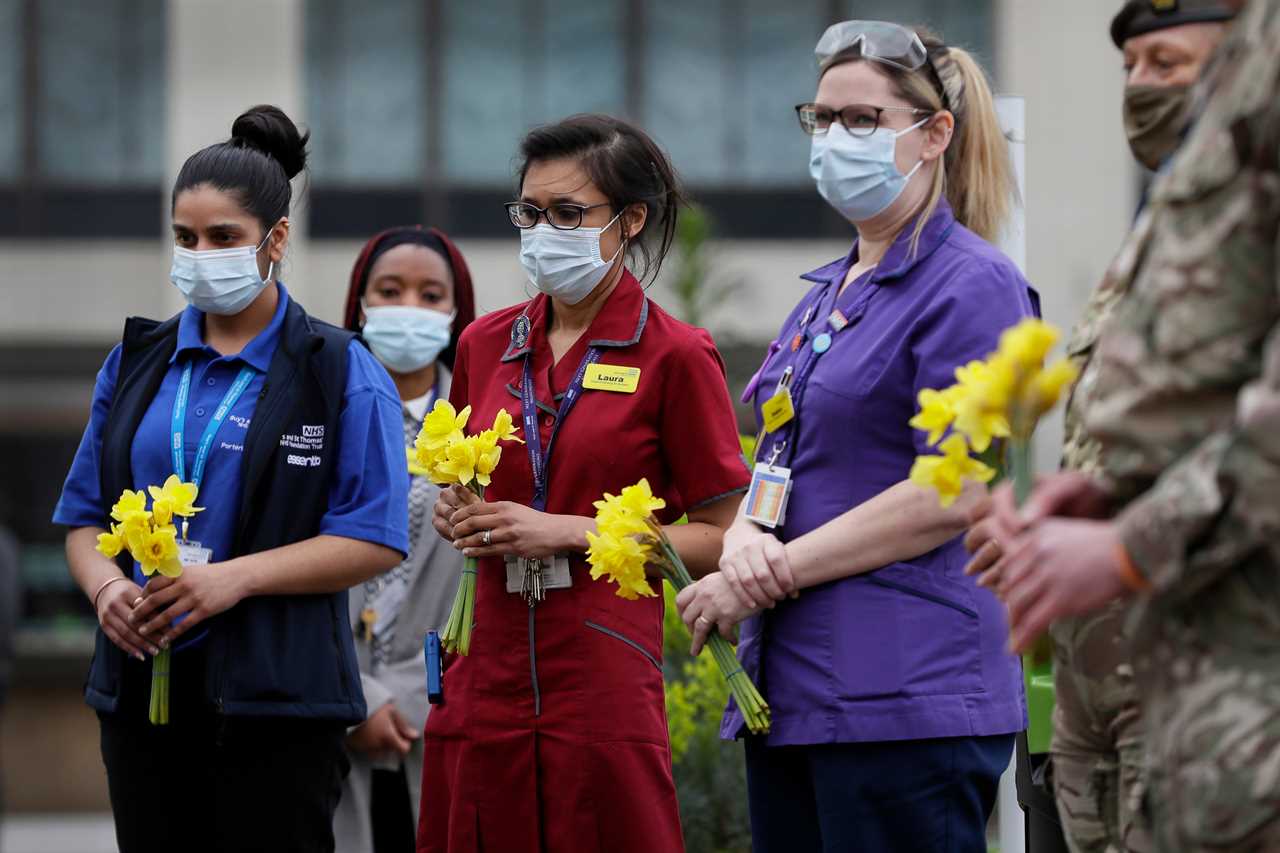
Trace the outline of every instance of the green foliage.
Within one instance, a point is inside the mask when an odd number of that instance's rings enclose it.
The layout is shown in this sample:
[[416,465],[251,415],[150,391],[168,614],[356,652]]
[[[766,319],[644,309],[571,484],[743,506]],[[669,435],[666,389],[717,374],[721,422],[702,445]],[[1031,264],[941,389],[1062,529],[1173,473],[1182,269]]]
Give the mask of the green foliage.
[[705,209],[692,204],[678,217],[674,246],[675,273],[670,282],[677,302],[677,313],[684,321],[696,326],[704,326],[707,312],[716,305],[732,296],[744,284],[741,280],[717,275],[712,270],[712,256],[708,244],[714,223]]
[[689,657],[690,637],[676,610],[674,588],[663,583],[665,598],[664,635],[667,715],[672,748],[673,768],[688,853],[745,853],[751,849],[743,752],[741,744],[720,741],[718,728],[730,691],[711,654]]

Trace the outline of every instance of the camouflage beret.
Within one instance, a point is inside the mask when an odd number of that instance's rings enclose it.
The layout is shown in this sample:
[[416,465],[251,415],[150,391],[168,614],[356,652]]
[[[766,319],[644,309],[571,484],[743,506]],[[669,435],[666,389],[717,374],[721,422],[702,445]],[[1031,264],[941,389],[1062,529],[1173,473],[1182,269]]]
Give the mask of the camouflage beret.
[[1189,24],[1228,21],[1235,17],[1235,13],[1229,5],[1221,0],[1127,0],[1112,21],[1110,29],[1111,37],[1117,48],[1121,48],[1127,39],[1162,29]]

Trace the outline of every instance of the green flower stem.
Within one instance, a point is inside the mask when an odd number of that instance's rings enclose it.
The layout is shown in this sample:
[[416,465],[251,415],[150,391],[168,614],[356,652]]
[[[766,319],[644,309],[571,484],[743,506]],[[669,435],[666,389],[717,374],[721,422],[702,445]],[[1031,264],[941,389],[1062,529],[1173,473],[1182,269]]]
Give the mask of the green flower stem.
[[1030,495],[1034,485],[1034,470],[1032,456],[1032,443],[1029,439],[1015,439],[1010,442],[1009,452],[1013,474],[1015,501],[1018,506],[1022,506]]
[[[771,714],[769,707],[750,678],[742,668],[730,643],[714,630],[709,636],[706,645],[729,684],[731,693],[743,716],[749,730],[754,734],[765,734],[770,730]],[[662,553],[660,564],[666,578],[678,592],[693,583],[691,576],[661,527],[651,517],[649,526]]]
[[152,660],[152,675],[149,711],[149,721],[154,725],[167,725],[169,721],[169,710],[171,655],[171,648],[163,648]]
[[[476,591],[476,579],[478,562],[476,558],[465,557],[459,584],[445,629],[441,637],[441,644],[446,652],[468,655],[474,622]],[[465,485],[483,501],[485,488],[477,482],[473,481]]]
[[464,566],[446,626],[441,638],[442,646],[447,652],[465,655],[469,653],[474,614],[477,560],[469,557],[464,559]]

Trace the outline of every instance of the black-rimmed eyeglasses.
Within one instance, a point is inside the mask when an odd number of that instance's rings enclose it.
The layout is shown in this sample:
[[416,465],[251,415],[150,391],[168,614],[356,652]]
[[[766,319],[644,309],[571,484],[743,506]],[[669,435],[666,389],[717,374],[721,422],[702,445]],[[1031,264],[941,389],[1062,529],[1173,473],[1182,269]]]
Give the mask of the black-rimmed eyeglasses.
[[544,208],[525,202],[511,202],[505,204],[512,224],[521,229],[529,229],[535,227],[540,219],[544,219],[552,228],[565,231],[574,230],[580,227],[585,213],[596,208],[609,206],[608,202],[592,205],[583,205],[572,203],[556,203]]
[[821,135],[826,133],[834,121],[838,121],[854,136],[870,136],[879,127],[882,114],[886,112],[903,112],[918,115],[933,112],[925,109],[901,107],[881,107],[863,104],[848,105],[838,110],[816,103],[803,103],[795,107],[801,128],[807,135]]

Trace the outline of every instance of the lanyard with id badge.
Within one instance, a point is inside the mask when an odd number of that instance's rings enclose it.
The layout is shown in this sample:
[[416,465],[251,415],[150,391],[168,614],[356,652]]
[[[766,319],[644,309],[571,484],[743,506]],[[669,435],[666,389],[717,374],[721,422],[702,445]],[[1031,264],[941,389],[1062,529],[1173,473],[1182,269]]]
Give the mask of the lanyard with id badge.
[[[212,415],[200,438],[192,468],[191,480],[198,488],[201,484],[205,468],[216,436],[232,409],[254,378],[256,371],[251,367],[245,366],[240,372]],[[180,480],[186,482],[185,445],[185,422],[193,371],[192,365],[189,360],[183,370],[173,407],[171,422],[172,427],[171,448],[174,472]],[[212,550],[188,538],[188,523],[184,519],[181,537],[178,541],[179,559],[183,566],[212,563]]]
[[[846,311],[839,307],[839,290],[832,299],[824,328],[809,340],[808,329],[817,308],[825,302],[833,283],[829,283],[805,312],[788,349],[797,354],[808,341],[809,353],[797,372],[795,361],[785,368],[772,396],[761,405],[762,428],[756,439],[755,462],[744,515],[749,520],[769,529],[775,529],[785,524],[787,507],[793,486],[792,468],[777,464],[790,445],[793,459],[796,424],[805,388],[820,357],[830,349],[836,335],[853,326],[861,319],[871,298],[879,287],[870,280],[855,296],[854,304]],[[769,448],[767,460],[761,461],[769,436],[775,437]],[[865,274],[869,279],[874,273],[874,268]]]
[[[593,373],[592,380],[599,382],[601,371],[591,371],[602,352],[598,347],[589,347],[562,399],[544,453],[538,423],[538,411],[532,372],[531,353],[524,356],[521,397],[524,432],[533,478],[532,508],[545,513],[548,488],[548,468],[558,431],[582,395],[589,371]],[[531,608],[543,599],[547,590],[569,588],[573,584],[567,555],[555,555],[548,561],[544,559],[508,556],[505,561],[507,576],[507,593],[520,593]],[[622,378],[622,384],[633,385],[638,376],[637,370],[634,378]]]

